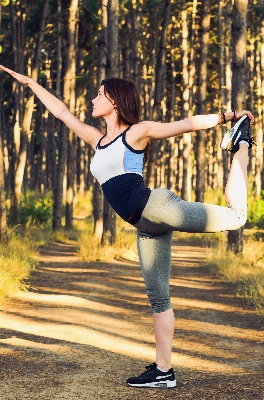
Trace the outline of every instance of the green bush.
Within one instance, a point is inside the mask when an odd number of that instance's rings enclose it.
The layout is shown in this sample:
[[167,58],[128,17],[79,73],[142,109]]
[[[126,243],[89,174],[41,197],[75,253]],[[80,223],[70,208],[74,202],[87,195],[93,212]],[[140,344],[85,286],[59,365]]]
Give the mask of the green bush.
[[44,224],[50,221],[52,217],[53,209],[53,201],[51,191],[44,194],[35,191],[31,192],[32,191],[26,191],[23,195],[21,200],[20,209],[20,224],[28,226],[32,224],[39,225]]
[[264,191],[262,191],[261,194],[260,198],[255,198],[257,197],[253,194],[255,193],[250,193],[248,197],[248,220],[246,226],[248,228],[253,228],[255,227],[259,229],[264,229]]

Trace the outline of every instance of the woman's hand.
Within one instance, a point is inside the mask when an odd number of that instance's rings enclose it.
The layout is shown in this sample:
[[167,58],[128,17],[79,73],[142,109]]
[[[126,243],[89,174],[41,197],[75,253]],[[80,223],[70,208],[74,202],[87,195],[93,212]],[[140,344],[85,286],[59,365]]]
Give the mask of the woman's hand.
[[244,110],[242,111],[236,112],[236,116],[238,120],[239,119],[243,116],[246,115],[249,117],[250,121],[250,127],[252,126],[254,122],[254,118],[253,114],[249,111],[248,110]]
[[29,77],[22,75],[18,73],[16,73],[16,72],[1,65],[0,64],[0,69],[1,69],[5,71],[11,75],[13,77],[19,82],[22,84],[28,84],[30,79]]

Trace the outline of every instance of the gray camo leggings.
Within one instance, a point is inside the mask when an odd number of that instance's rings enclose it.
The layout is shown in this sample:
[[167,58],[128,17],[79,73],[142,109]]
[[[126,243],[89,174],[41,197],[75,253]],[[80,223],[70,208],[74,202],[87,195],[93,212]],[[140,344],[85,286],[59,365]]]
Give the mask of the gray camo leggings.
[[179,231],[192,233],[196,232],[218,232],[226,230],[234,230],[244,225],[246,221],[247,209],[247,205],[242,209],[233,208],[195,202],[185,202],[172,192],[166,189],[154,189],[151,193],[150,197],[139,222],[134,225],[137,229],[138,249],[140,263],[148,295],[154,313],[163,312],[171,308],[169,289],[169,283],[171,264],[171,244],[173,231]]

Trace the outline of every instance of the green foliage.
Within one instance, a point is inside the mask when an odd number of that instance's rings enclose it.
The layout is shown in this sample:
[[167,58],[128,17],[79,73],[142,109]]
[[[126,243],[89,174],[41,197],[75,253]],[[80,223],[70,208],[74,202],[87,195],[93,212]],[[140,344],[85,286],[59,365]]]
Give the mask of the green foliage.
[[261,194],[260,198],[258,198],[253,194],[255,193],[249,193],[248,200],[248,220],[246,226],[246,227],[251,228],[255,227],[259,229],[264,229],[264,191],[262,191]]
[[20,224],[28,226],[34,224],[39,225],[47,223],[51,220],[52,216],[53,208],[53,201],[51,192],[43,194],[37,191],[26,191],[23,195],[21,200],[20,211]]

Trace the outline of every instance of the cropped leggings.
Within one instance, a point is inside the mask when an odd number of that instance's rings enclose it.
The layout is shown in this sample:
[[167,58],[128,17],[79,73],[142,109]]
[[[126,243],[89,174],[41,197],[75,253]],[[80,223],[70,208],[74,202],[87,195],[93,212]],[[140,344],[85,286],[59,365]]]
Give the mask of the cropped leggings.
[[135,226],[137,229],[137,239],[139,259],[146,287],[148,297],[152,307],[153,312],[157,313],[166,311],[171,308],[171,304],[169,292],[169,283],[171,264],[171,253],[172,231],[179,231],[192,233],[196,232],[218,232],[226,230],[234,230],[244,225],[246,221],[247,211],[247,206],[241,209],[230,207],[223,207],[215,205],[196,202],[186,202],[169,190],[165,189],[154,189],[151,193],[150,197],[139,221]]

